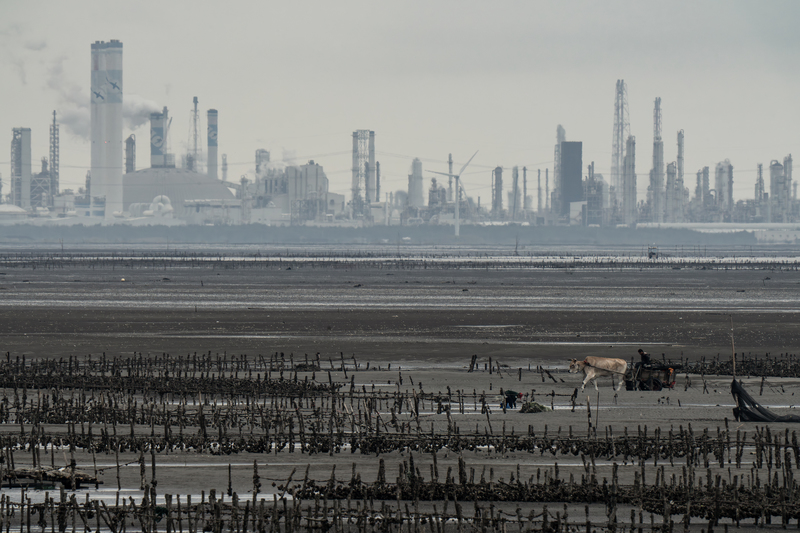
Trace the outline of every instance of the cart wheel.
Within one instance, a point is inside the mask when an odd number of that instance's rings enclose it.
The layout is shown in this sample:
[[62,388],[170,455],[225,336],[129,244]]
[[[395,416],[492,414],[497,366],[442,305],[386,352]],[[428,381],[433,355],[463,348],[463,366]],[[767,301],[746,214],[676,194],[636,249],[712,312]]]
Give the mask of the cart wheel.
[[650,390],[655,391],[661,391],[663,388],[663,383],[657,378],[652,378],[651,377],[652,381],[650,385]]

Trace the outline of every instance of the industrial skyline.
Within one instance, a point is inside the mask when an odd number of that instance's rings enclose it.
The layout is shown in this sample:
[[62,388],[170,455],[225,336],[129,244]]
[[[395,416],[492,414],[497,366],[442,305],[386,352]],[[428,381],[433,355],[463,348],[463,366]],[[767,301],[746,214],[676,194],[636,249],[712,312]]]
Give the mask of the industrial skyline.
[[[683,129],[686,135],[685,168],[691,178],[696,170],[729,159],[736,169],[732,193],[733,201],[753,197],[758,166],[783,157],[800,147],[797,131],[788,126],[798,111],[792,95],[800,86],[798,77],[782,63],[796,56],[799,42],[786,24],[798,10],[790,2],[759,6],[744,2],[714,3],[690,8],[685,38],[667,50],[659,48],[665,29],[682,11],[615,1],[601,8],[587,3],[575,18],[577,29],[563,28],[572,44],[532,54],[537,44],[554,36],[542,27],[568,15],[561,6],[516,4],[460,10],[453,27],[434,29],[433,17],[457,4],[372,7],[357,2],[341,8],[365,9],[388,28],[412,27],[409,39],[366,28],[372,50],[364,50],[349,37],[350,19],[322,3],[306,21],[317,37],[280,56],[269,51],[285,35],[282,23],[258,35],[237,31],[237,39],[214,38],[216,49],[207,48],[202,34],[233,35],[222,26],[202,21],[179,40],[170,35],[180,17],[180,2],[164,8],[165,17],[146,22],[153,30],[145,40],[135,28],[146,17],[125,10],[84,18],[60,5],[34,13],[25,3],[8,3],[0,33],[6,75],[0,83],[1,146],[9,146],[13,126],[31,128],[33,160],[47,155],[51,114],[56,109],[60,128],[60,188],[81,187],[90,165],[88,132],[80,129],[89,108],[89,88],[85,78],[87,34],[92,41],[116,38],[125,43],[126,97],[123,137],[147,138],[149,113],[168,105],[174,119],[171,138],[175,153],[184,153],[191,145],[192,96],[199,95],[202,107],[220,109],[220,154],[227,154],[231,181],[254,171],[253,150],[266,147],[278,159],[284,150],[298,165],[312,159],[325,166],[332,191],[350,196],[352,185],[351,133],[364,127],[376,132],[381,192],[406,190],[412,161],[418,156],[428,170],[447,171],[450,152],[459,167],[477,147],[481,151],[462,177],[467,194],[490,204],[492,168],[503,166],[510,182],[512,167],[553,172],[553,127],[563,123],[572,139],[583,143],[583,163],[595,162],[597,174],[611,175],[611,126],[615,80],[626,79],[630,132],[639,142],[637,199],[646,199],[654,97],[663,97],[664,161],[675,161],[674,132]],[[650,28],[632,32],[626,44],[606,39],[606,55],[597,56],[597,23],[622,12],[611,28]],[[476,32],[502,25],[522,25],[524,21],[538,29],[525,37],[485,41]],[[243,70],[239,50],[265,55],[267,68]],[[284,5],[274,16],[288,26],[309,14]],[[712,18],[728,23],[724,33],[717,22],[696,35],[688,30]],[[8,188],[9,161],[0,155],[0,174]],[[341,59],[326,63],[331,45],[341,52]],[[356,64],[370,66],[371,76],[360,76]],[[728,33],[738,28],[744,30],[733,44]],[[659,25],[647,26],[653,15],[661,16]],[[429,53],[414,55],[424,41]],[[477,46],[486,50],[468,61]],[[214,80],[203,74],[205,68],[215,72]],[[544,74],[548,83],[533,82]],[[641,62],[649,51],[653,60]],[[87,8],[97,3],[77,2]]]

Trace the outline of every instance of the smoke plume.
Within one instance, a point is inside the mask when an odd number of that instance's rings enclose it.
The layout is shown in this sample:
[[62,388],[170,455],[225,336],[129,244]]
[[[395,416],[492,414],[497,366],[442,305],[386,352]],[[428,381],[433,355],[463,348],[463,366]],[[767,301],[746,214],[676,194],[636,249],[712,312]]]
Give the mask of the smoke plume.
[[149,116],[151,113],[161,111],[161,109],[156,102],[144,98],[138,95],[132,94],[125,94],[123,97],[123,117],[126,127],[131,130],[135,130],[149,121]]
[[283,148],[282,151],[282,158],[283,162],[287,165],[295,165],[296,163],[297,155],[296,150]]
[[[90,120],[89,97],[88,91],[81,86],[72,82],[65,76],[64,67],[65,56],[61,56],[52,61],[47,72],[47,87],[57,93],[60,105],[59,114],[59,122],[65,126],[71,133],[86,140],[90,139]],[[161,110],[157,103],[134,94],[123,94],[123,114],[124,126],[130,130],[134,130],[145,124],[149,119],[149,113]]]
[[25,48],[31,51],[35,51],[36,52],[44,50],[47,46],[46,40],[41,39],[43,40],[29,41],[24,44]]
[[22,85],[27,85],[27,71],[26,66],[28,62],[28,55],[27,51],[37,51],[32,49],[40,45],[44,48],[47,44],[43,41],[37,44],[31,43],[27,43],[20,48],[16,45],[21,39],[23,35],[23,28],[17,24],[10,24],[0,29],[0,62],[7,61],[10,65],[17,76]]
[[58,121],[63,125],[73,134],[86,140],[90,138],[90,127],[89,94],[82,87],[70,81],[65,75],[63,66],[66,56],[60,56],[52,61],[47,71],[47,87],[58,95],[60,107]]

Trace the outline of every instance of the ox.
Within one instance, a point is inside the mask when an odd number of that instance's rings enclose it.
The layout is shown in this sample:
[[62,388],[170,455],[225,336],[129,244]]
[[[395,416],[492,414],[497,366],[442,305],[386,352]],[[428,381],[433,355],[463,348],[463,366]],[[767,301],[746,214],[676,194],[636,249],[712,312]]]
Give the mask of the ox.
[[589,381],[593,381],[596,390],[598,390],[596,379],[599,376],[612,376],[617,375],[619,379],[619,383],[616,388],[617,392],[620,388],[624,380],[623,377],[627,370],[627,362],[621,359],[589,356],[582,361],[574,359],[570,359],[570,373],[577,373],[582,372],[585,376],[581,389],[582,392]]

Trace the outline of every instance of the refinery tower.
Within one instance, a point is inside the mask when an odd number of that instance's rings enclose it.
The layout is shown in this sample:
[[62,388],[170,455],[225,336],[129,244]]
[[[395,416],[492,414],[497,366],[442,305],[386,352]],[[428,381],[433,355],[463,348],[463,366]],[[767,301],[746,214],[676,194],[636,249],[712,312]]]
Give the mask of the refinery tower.
[[123,191],[122,187],[123,165],[123,108],[122,43],[116,39],[109,42],[97,41],[91,45],[91,103],[90,107],[91,127],[91,193],[94,198],[105,197],[105,219],[111,219],[115,214],[121,215],[123,208]]

